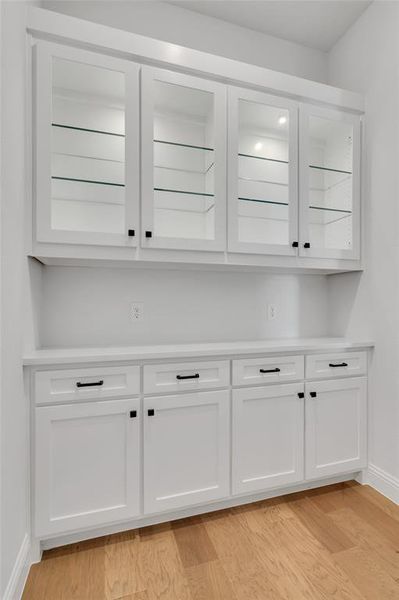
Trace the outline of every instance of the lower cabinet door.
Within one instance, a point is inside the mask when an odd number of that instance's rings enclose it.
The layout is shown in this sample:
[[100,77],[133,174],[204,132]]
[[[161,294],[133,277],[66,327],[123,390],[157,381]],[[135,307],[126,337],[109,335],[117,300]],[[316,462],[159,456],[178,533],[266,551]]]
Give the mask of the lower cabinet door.
[[304,452],[304,384],[287,384],[256,388],[233,390],[233,462],[232,466],[233,480],[233,495],[265,490],[300,481],[304,478],[303,456]]
[[214,391],[150,398],[144,399],[144,508],[146,514],[177,509],[229,496],[229,431],[230,425],[229,412],[230,396],[229,391]]
[[366,466],[367,400],[367,380],[365,377],[308,383],[306,389],[306,478],[311,479],[358,470]]
[[140,457],[139,399],[98,402],[37,408],[35,412],[36,427],[35,446],[35,534],[40,537],[127,519],[138,515],[140,511],[139,463]]

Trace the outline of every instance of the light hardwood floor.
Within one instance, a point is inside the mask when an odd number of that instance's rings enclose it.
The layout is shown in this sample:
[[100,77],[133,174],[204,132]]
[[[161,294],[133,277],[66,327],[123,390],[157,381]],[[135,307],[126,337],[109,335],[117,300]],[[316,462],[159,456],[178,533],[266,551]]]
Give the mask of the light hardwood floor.
[[348,482],[205,515],[101,538],[45,552],[41,563],[32,566],[22,600],[329,600],[399,600],[399,507],[369,487]]

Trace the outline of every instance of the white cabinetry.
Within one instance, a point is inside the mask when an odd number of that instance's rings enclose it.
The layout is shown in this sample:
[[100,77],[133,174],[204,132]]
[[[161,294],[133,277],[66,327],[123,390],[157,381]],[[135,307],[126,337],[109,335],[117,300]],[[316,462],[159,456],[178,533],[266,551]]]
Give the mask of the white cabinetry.
[[38,241],[65,244],[85,244],[103,246],[137,246],[139,199],[139,122],[138,81],[139,67],[133,63],[78,49],[41,41],[36,44],[35,145],[36,179],[36,236]]
[[229,232],[229,251],[239,252],[296,255],[297,251],[293,243],[298,237],[297,223],[298,213],[298,137],[297,118],[298,108],[295,102],[253,91],[232,87],[228,88],[228,131],[229,135],[228,162]]
[[233,391],[233,430],[232,434],[233,450],[232,460],[233,486],[233,494],[241,494],[274,488],[303,480],[304,476],[303,454],[304,440],[304,384],[287,384],[256,388],[246,388]]
[[300,111],[300,245],[300,255],[319,258],[360,259],[360,118],[352,114],[302,105]]
[[173,510],[229,496],[230,406],[229,391],[214,391],[144,399],[144,513],[155,513],[167,510]]
[[360,115],[309,105],[272,95],[208,79],[201,71],[195,76],[134,63],[102,54],[40,40],[35,42],[34,133],[35,192],[33,254],[48,259],[60,257],[135,260],[210,262],[220,264],[252,264],[272,266],[346,268],[355,268],[360,258]]
[[141,80],[142,102],[142,144],[141,148],[142,166],[142,215],[143,245],[147,247],[204,250],[224,250],[226,242],[225,228],[226,210],[226,170],[225,163],[226,127],[225,123],[226,105],[226,87],[221,84],[164,70],[143,67]]
[[97,526],[134,517],[140,513],[140,446],[139,399],[130,399],[35,408],[35,438],[36,442],[35,463],[35,535],[41,536]]
[[306,384],[306,466],[305,470],[306,478],[310,479],[358,470],[365,467],[367,458],[366,449],[367,415],[367,382],[366,377],[360,378],[351,378],[329,381],[320,381]]

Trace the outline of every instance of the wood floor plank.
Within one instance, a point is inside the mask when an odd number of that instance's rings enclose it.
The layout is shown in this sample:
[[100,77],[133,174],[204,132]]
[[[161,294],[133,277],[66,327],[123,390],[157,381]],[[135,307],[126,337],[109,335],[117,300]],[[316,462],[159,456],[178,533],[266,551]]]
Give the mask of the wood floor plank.
[[172,530],[168,531],[162,531],[154,535],[150,535],[149,538],[142,542],[140,548],[140,558],[142,571],[145,583],[145,587],[149,600],[192,600],[176,541]]
[[288,495],[287,500],[291,509],[297,516],[317,540],[332,553],[339,552],[350,548],[354,546],[354,542],[342,531],[334,523],[331,519],[328,514],[324,513],[310,498],[306,497],[300,500],[296,500],[292,501]]
[[366,600],[399,600],[399,584],[393,580],[391,576],[375,561],[375,557],[362,548],[356,547],[336,554],[335,558],[340,564],[354,584],[361,592]]
[[238,600],[235,594],[231,583],[226,574],[220,561],[214,561],[197,565],[186,569],[185,571],[192,598],[194,600]]
[[399,521],[391,516],[385,511],[358,492],[357,488],[348,488],[346,495],[346,506],[351,509],[362,519],[367,522],[395,546],[399,551]]
[[174,522],[172,528],[178,547],[182,563],[184,567],[189,567],[216,560],[217,554],[201,518],[196,516],[195,518],[185,519]]
[[394,545],[369,524],[363,520],[349,508],[345,508],[331,513],[331,517],[338,526],[355,540],[358,547],[362,548],[378,562],[380,562],[383,567],[392,577],[395,581],[399,581],[399,553]]
[[363,600],[399,600],[399,508],[374,491],[356,483],[345,483],[319,490],[308,491],[179,521],[157,525],[67,546],[46,552],[41,563],[32,566],[22,600]]
[[355,488],[356,492],[363,496],[366,500],[370,501],[377,506],[391,517],[398,521],[399,521],[399,514],[398,507],[395,503],[384,496],[368,485],[360,486],[360,485]]
[[129,531],[107,537],[107,542],[104,546],[105,597],[109,600],[118,600],[119,598],[145,591],[146,585],[143,573],[141,567],[140,555],[141,545],[140,536],[138,531]]

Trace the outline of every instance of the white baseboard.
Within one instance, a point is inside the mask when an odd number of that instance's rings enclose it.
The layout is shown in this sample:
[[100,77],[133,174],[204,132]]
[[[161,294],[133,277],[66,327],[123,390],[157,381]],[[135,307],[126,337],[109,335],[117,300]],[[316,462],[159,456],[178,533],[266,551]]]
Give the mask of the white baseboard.
[[399,478],[394,477],[378,467],[370,463],[367,470],[365,473],[365,478],[362,483],[366,483],[397,504],[399,504]]
[[29,535],[27,533],[24,538],[17,556],[10,578],[3,596],[3,600],[20,600],[23,592],[26,581],[32,561],[31,560],[31,547]]

